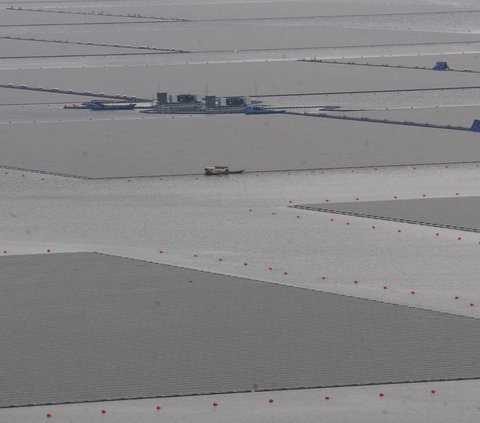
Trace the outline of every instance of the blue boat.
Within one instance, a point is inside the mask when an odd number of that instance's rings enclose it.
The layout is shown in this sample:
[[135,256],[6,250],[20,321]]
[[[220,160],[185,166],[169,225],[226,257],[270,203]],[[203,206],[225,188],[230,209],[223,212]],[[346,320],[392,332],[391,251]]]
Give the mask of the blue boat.
[[248,115],[267,114],[272,114],[285,113],[286,109],[268,109],[262,106],[250,105],[246,105],[244,109],[244,113]]
[[135,108],[136,104],[137,103],[106,103],[102,101],[94,100],[92,101],[84,104],[91,110],[131,110]]

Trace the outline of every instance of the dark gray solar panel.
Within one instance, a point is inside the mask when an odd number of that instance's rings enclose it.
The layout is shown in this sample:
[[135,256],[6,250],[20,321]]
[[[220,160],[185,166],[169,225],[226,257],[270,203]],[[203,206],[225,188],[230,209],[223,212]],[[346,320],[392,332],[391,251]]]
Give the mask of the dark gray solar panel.
[[303,209],[350,215],[409,223],[442,227],[453,229],[476,232],[480,232],[480,197],[454,197],[450,198],[442,198],[397,200],[356,202],[311,204],[294,206]]
[[475,319],[216,274],[91,253],[0,257],[0,340],[0,406],[71,402],[95,400],[295,388],[467,378],[480,378],[480,323]]
[[[163,129],[159,135],[157,119],[117,120],[114,125],[108,121],[76,122],[30,125],[6,125],[2,127],[0,166],[34,170],[50,173],[92,178],[127,177],[201,173],[206,165],[225,164],[233,170],[242,169],[255,171],[383,166],[416,164],[449,163],[480,161],[479,133],[337,120],[285,115],[261,116],[237,116],[233,118],[204,117],[200,119],[161,119]],[[320,104],[327,100],[321,98]]]

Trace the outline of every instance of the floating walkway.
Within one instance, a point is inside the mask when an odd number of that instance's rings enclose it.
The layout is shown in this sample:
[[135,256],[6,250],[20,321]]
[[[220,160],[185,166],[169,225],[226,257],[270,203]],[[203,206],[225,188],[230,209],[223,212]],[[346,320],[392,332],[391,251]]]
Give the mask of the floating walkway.
[[[346,61],[315,59],[301,59],[300,62],[305,62],[326,64],[358,66],[375,67],[387,68],[402,69],[416,70],[433,71],[443,70],[444,71],[462,73],[474,73],[476,74],[480,73],[480,70],[462,69],[456,69],[449,67],[440,69],[435,69],[436,65],[432,67],[417,66],[397,65],[383,64],[369,63],[365,62],[363,63],[350,61]],[[444,61],[439,63],[445,63]]]
[[133,96],[114,94],[114,95],[102,93],[98,93],[87,91],[78,91],[55,88],[32,87],[32,86],[13,84],[4,84],[0,83],[0,88],[16,89],[23,90],[59,94],[74,95],[76,96],[93,97],[111,99],[120,99],[129,101],[140,102],[151,102],[151,99],[137,98]]
[[291,111],[287,111],[286,114],[292,115],[312,117],[331,119],[344,120],[362,122],[377,123],[395,125],[411,126],[438,129],[445,129],[459,131],[480,132],[480,123],[473,123],[471,127],[448,125],[443,125],[428,123],[421,123],[409,121],[400,121],[385,119],[379,119],[364,117],[356,117],[344,115],[338,116],[325,113],[312,113],[306,112],[302,113]]

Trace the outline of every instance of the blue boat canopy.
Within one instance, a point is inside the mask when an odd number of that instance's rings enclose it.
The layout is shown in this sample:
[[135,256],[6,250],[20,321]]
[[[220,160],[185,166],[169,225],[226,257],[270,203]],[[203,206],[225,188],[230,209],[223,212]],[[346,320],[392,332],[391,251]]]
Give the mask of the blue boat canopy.
[[472,124],[471,129],[472,131],[476,132],[480,132],[480,121],[479,119],[475,119]]
[[434,65],[433,70],[449,70],[449,68],[447,62],[436,62],[435,67]]

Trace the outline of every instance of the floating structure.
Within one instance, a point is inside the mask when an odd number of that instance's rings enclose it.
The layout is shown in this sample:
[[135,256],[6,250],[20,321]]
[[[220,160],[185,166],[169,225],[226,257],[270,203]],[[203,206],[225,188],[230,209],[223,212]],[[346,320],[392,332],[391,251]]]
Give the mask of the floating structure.
[[245,97],[241,96],[221,97],[210,95],[201,98],[197,95],[188,93],[176,95],[175,99],[166,92],[158,92],[156,104],[151,108],[144,111],[144,113],[177,114],[220,114],[243,113],[247,101]]

